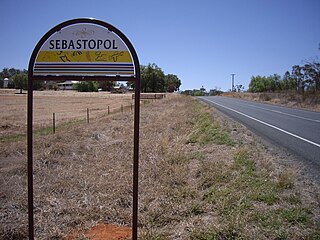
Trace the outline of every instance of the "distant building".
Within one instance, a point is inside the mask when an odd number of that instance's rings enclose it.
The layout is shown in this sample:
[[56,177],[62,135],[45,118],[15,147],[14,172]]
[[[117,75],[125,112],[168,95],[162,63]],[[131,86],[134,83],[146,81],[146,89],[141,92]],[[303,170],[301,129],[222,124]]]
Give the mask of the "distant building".
[[126,93],[128,90],[128,88],[122,84],[121,85],[115,86],[112,87],[111,92],[112,93]]
[[60,91],[61,90],[72,90],[76,89],[74,87],[75,84],[79,82],[80,81],[68,81],[70,80],[60,83],[57,84]]
[[8,88],[9,80],[8,78],[4,78],[3,83],[3,88]]

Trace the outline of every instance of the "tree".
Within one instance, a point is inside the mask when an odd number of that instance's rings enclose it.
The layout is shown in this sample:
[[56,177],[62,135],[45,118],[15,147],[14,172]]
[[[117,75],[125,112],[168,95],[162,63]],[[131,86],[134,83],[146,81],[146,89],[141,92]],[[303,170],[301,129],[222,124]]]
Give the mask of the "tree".
[[251,77],[251,81],[249,85],[249,92],[273,92],[280,89],[281,83],[281,76],[277,74],[273,74],[273,75],[267,77],[265,76],[259,76],[259,75],[255,77],[253,76]]
[[149,62],[148,66],[141,66],[141,88],[142,92],[164,92],[165,90],[165,75],[161,68],[156,65],[155,63],[151,64]]
[[302,68],[305,83],[309,89],[311,89],[315,91],[319,91],[320,89],[320,63],[315,61],[311,63],[306,63]]
[[286,72],[283,77],[281,82],[280,83],[280,89],[283,90],[287,90],[285,91],[289,90],[296,89],[296,84],[289,71],[286,71]]
[[304,92],[305,84],[303,77],[302,71],[302,67],[298,65],[294,65],[292,68],[292,76],[296,83],[297,91],[302,93]]
[[247,91],[252,92],[262,92],[266,91],[265,84],[265,77],[262,77],[258,75],[257,77],[253,76],[252,75],[251,80],[249,84],[249,90]]
[[241,84],[237,85],[236,86],[237,92],[242,92],[240,91],[244,89],[244,86]]
[[9,75],[9,73],[8,68],[3,68],[2,72],[0,74],[1,78],[4,78],[2,79],[6,78],[13,77]]
[[13,81],[16,89],[20,89],[20,94],[22,94],[22,90],[25,89],[27,89],[27,84],[28,76],[27,74],[23,72],[18,72],[20,73],[16,73],[12,78]]
[[294,90],[302,94],[306,91],[312,91],[316,92],[320,91],[320,64],[318,60],[314,60],[313,62],[308,62],[302,66],[296,65],[292,66],[291,74],[289,71],[286,71],[282,79],[279,74],[274,74],[268,77],[259,76],[252,76],[249,86],[249,92],[264,92],[269,91],[273,92],[275,91],[290,90]]
[[112,91],[110,90],[114,87],[116,82],[112,81],[99,81],[99,85],[98,87],[104,91]]
[[90,81],[86,82],[85,81],[81,81],[81,82],[75,84],[75,89],[80,92],[98,92],[99,83],[94,81]]
[[171,92],[178,91],[180,86],[181,86],[181,81],[176,75],[172,74],[169,74],[165,76],[165,89],[167,92]]

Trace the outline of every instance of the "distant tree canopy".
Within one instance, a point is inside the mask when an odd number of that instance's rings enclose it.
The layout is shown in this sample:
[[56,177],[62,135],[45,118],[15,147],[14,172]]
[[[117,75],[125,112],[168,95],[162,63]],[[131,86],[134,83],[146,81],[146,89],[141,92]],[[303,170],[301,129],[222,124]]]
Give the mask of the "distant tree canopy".
[[[177,75],[171,74],[165,74],[161,68],[154,63],[150,63],[146,66],[142,65],[140,66],[141,76],[141,92],[171,92],[178,91],[181,85],[181,81]],[[27,89],[27,84],[28,74],[27,70],[21,70],[13,68],[4,68],[0,74],[0,87],[4,86],[3,85],[3,80],[8,77],[11,81],[11,85],[8,87],[19,89],[22,93],[22,89]],[[98,91],[99,88],[105,91],[110,91],[114,86],[116,82],[104,81],[98,81],[100,82],[92,81],[83,81],[75,85],[75,89],[82,92],[90,91]],[[43,81],[36,81],[33,84],[34,90],[46,88]],[[134,88],[134,82],[128,82],[126,86]]]
[[146,66],[142,65],[140,66],[141,74],[141,91],[144,92],[173,92],[178,90],[181,85],[181,81],[176,75],[172,74],[165,75],[162,69],[159,67],[154,63],[152,64],[150,63]]
[[179,91],[179,87],[181,86],[181,81],[176,75],[172,74],[169,74],[165,76],[165,84],[166,92],[172,92]]
[[320,65],[319,61],[314,61],[311,63],[307,63],[303,66],[295,65],[292,67],[291,74],[288,70],[282,78],[277,74],[272,75],[268,77],[262,76],[252,76],[251,81],[249,85],[249,92],[269,92],[290,90],[294,90],[300,93],[304,93],[305,91],[320,92]]
[[16,89],[20,89],[20,92],[21,94],[23,89],[27,89],[28,75],[28,74],[24,72],[19,72],[21,73],[18,73],[14,75],[13,75],[12,79]]
[[87,81],[83,81],[76,83],[74,88],[76,88],[74,89],[80,92],[98,92],[99,84],[100,83],[95,81],[91,81],[85,82]]
[[20,89],[20,92],[21,94],[23,89],[27,89],[28,73],[26,69],[22,70],[13,68],[7,69],[9,68],[3,68],[3,69],[0,73],[0,78],[3,85],[3,79],[7,78],[11,80],[9,83],[8,87],[11,88]]

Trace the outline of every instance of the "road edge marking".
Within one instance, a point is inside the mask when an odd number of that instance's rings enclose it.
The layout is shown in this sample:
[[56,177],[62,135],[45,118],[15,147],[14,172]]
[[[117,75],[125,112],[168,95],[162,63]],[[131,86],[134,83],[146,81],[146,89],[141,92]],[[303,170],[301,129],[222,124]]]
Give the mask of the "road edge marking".
[[[291,136],[306,142],[320,148],[320,144],[314,142],[310,140],[304,138],[298,135],[292,133],[280,128],[273,125],[265,122],[243,113],[236,110],[223,105],[212,101],[207,99],[203,99],[206,101],[210,102],[219,106],[227,109],[234,112],[246,117],[253,120],[270,127],[287,134]],[[202,99],[204,98],[199,98]]]
[[280,114],[296,118],[300,119],[314,122],[319,123],[320,123],[320,120],[308,118],[292,114],[287,113],[280,111],[266,108],[260,107],[250,104],[247,105],[255,108],[264,110]]

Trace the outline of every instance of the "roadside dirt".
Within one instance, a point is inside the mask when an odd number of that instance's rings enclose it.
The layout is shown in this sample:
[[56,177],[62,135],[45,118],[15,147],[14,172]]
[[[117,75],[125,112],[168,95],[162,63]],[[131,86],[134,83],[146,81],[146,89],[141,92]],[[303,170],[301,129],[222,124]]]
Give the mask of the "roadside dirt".
[[[83,234],[85,238],[87,238],[91,240],[123,240],[130,239],[132,235],[132,229],[128,227],[118,226],[111,224],[103,224],[101,223],[95,226],[87,232]],[[76,240],[79,233],[72,233],[70,234],[63,239],[65,240]]]

